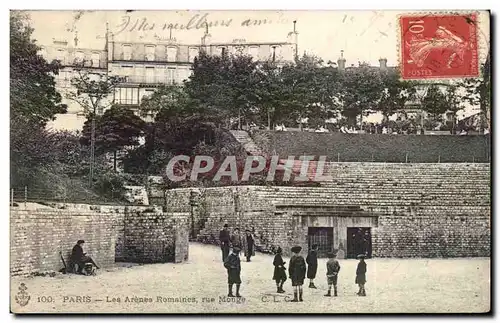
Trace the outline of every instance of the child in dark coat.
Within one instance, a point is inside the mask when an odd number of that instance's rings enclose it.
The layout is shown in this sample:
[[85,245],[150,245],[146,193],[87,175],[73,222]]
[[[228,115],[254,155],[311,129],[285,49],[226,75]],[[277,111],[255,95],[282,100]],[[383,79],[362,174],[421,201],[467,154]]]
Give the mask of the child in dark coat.
[[234,247],[232,252],[226,259],[224,265],[227,270],[228,276],[228,297],[234,297],[232,290],[233,284],[236,284],[236,297],[241,297],[240,293],[239,295],[241,280],[240,275],[241,271],[241,267],[239,255],[240,249],[239,247]]
[[276,282],[277,290],[278,293],[286,293],[283,289],[283,285],[287,278],[286,274],[285,261],[284,263],[281,253],[282,255],[282,248],[278,247],[273,263],[274,267],[274,271],[273,278]]
[[326,265],[327,267],[327,273],[328,291],[326,295],[323,295],[329,297],[331,296],[331,290],[333,284],[334,290],[334,295],[336,298],[337,294],[337,286],[338,274],[340,270],[340,265],[337,259],[336,258],[336,254],[334,253],[329,253],[328,256],[329,260],[328,260]]
[[[289,269],[289,276],[292,281],[292,285],[294,288],[294,298],[291,302],[303,301],[303,292],[302,285],[303,285],[306,273],[306,264],[304,258],[298,254],[302,249],[299,245],[291,248],[293,254],[290,260]],[[299,294],[299,299],[297,299],[297,294]]]
[[316,287],[314,284],[314,280],[317,273],[318,263],[317,254],[318,246],[317,244],[313,244],[311,249],[306,258],[307,266],[307,278],[311,280],[310,281],[309,288],[313,288],[316,289]]
[[364,260],[365,258],[365,254],[361,254],[356,257],[361,261],[358,264],[356,272],[356,278],[355,283],[359,285],[359,290],[357,294],[357,295],[362,296],[366,296],[366,292],[364,286],[366,282],[366,277],[367,265]]

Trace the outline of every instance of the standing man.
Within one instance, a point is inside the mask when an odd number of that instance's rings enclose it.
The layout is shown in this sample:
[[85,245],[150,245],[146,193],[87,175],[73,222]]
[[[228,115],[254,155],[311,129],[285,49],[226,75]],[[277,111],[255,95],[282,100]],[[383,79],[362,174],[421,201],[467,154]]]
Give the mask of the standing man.
[[225,268],[227,269],[228,277],[228,297],[234,297],[232,290],[233,284],[236,284],[236,297],[242,297],[239,293],[240,289],[241,279],[240,275],[241,271],[241,267],[239,255],[240,249],[239,247],[233,247],[232,253],[229,255],[224,263]]
[[317,255],[318,245],[313,243],[312,248],[309,252],[307,258],[306,256],[307,268],[307,278],[311,280],[310,281],[309,288],[313,288],[316,289],[316,286],[314,285],[314,281],[317,271],[318,264]]
[[234,249],[234,247],[238,247],[241,250],[243,246],[242,238],[240,234],[239,228],[235,228],[232,236],[231,237],[231,245]]
[[224,224],[223,230],[220,231],[219,238],[221,248],[222,252],[222,260],[224,263],[229,254],[230,246],[230,236],[228,228],[228,224]]
[[247,262],[250,262],[252,256],[255,256],[255,249],[254,244],[255,246],[255,241],[252,234],[249,229],[245,229],[245,236],[243,239],[243,246],[244,254],[246,258]]
[[366,254],[361,254],[356,257],[361,261],[358,264],[356,272],[356,278],[355,283],[359,285],[359,290],[357,294],[357,295],[362,296],[366,296],[366,294],[364,286],[366,282],[366,276],[367,266],[364,260],[366,256],[364,255]]
[[[302,248],[299,246],[295,246],[290,249],[293,254],[290,260],[289,267],[289,276],[292,281],[292,285],[294,288],[294,298],[291,302],[303,301],[303,290],[302,285],[303,285],[306,273],[306,264],[304,258],[301,256],[299,254]],[[299,299],[297,299],[297,294],[299,294]]]
[[326,295],[323,295],[329,297],[331,296],[331,290],[333,284],[334,290],[334,295],[336,298],[337,294],[337,284],[338,274],[340,270],[340,265],[337,259],[336,258],[337,255],[333,252],[328,254],[329,259],[326,264],[327,268],[327,273],[328,291]]

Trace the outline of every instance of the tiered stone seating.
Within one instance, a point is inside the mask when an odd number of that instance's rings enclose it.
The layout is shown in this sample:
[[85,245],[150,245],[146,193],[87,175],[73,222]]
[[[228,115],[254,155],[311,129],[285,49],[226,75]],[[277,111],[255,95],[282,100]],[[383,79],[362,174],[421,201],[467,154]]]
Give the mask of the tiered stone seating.
[[[275,189],[259,188],[254,189],[260,197],[271,200],[276,203],[315,203],[354,204],[401,205],[411,204],[440,205],[490,205],[490,169],[489,164],[404,164],[354,163],[329,163],[327,173],[333,177],[330,181],[320,183],[322,187],[317,188],[311,187],[279,187]],[[314,179],[314,171],[309,171],[309,177]]]

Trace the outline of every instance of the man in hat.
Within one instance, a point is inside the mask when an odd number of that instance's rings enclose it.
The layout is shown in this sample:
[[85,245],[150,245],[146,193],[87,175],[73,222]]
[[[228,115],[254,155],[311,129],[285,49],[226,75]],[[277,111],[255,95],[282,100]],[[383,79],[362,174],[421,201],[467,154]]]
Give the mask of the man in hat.
[[366,256],[364,255],[366,254],[361,254],[356,257],[360,260],[357,267],[355,283],[359,285],[359,290],[357,294],[357,295],[362,296],[366,296],[366,294],[364,286],[366,282],[366,276],[367,266],[364,260]]
[[252,256],[255,256],[255,252],[254,248],[255,242],[254,238],[250,230],[246,228],[245,233],[245,235],[242,242],[243,244],[243,249],[247,262],[250,262]]
[[317,272],[318,264],[317,254],[318,246],[317,244],[313,244],[311,249],[308,254],[306,258],[307,266],[307,278],[311,280],[310,281],[309,288],[313,288],[316,289],[316,287],[314,284],[314,280]]
[[75,264],[78,265],[78,272],[76,273],[83,274],[83,270],[85,265],[85,263],[92,263],[98,270],[99,268],[96,263],[95,263],[91,257],[87,256],[87,254],[83,252],[83,244],[86,242],[83,240],[78,240],[76,245],[73,247],[70,258],[71,268],[72,269]]
[[224,224],[223,230],[220,231],[219,238],[221,248],[222,252],[222,258],[223,262],[225,261],[229,254],[230,246],[230,236],[228,228],[228,224]]
[[232,253],[229,255],[224,263],[224,265],[227,270],[228,276],[228,297],[234,297],[232,290],[233,284],[236,284],[236,297],[242,297],[239,293],[240,289],[241,280],[240,276],[241,268],[239,255],[240,249],[239,247],[233,247]]
[[[303,285],[306,273],[306,264],[304,258],[301,256],[299,254],[302,248],[299,246],[295,246],[290,249],[293,254],[290,260],[289,267],[289,276],[292,281],[292,285],[294,288],[294,299],[291,301],[294,302],[303,301],[303,292],[302,285]],[[299,294],[299,298],[297,300],[297,294]]]
[[333,284],[334,290],[334,295],[336,298],[337,294],[337,284],[338,274],[340,270],[340,265],[336,257],[337,255],[333,252],[329,252],[328,255],[329,260],[328,260],[326,265],[327,269],[327,274],[328,292],[324,296],[330,297],[331,295],[331,290]]

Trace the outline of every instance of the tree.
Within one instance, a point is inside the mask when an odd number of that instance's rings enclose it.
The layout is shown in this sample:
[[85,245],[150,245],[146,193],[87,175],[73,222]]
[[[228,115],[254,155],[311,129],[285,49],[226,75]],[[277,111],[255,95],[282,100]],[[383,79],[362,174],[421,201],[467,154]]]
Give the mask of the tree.
[[403,110],[407,102],[413,101],[416,97],[416,84],[412,81],[403,81],[401,78],[399,69],[389,69],[385,71],[381,71],[381,78],[383,90],[378,105],[377,110],[382,112],[384,116],[384,122],[388,122],[388,117],[395,112]]
[[461,97],[459,93],[459,85],[451,84],[446,88],[445,93],[445,98],[447,106],[448,106],[447,111],[451,113],[451,117],[452,117],[450,122],[447,121],[447,126],[451,134],[455,134],[456,122],[457,124],[456,117],[456,112],[462,108],[461,103],[462,102]]
[[231,89],[232,97],[231,99],[232,103],[231,110],[232,108],[232,114],[238,116],[238,127],[240,130],[243,122],[253,121],[257,113],[256,104],[258,99],[255,92],[257,85],[260,80],[257,70],[257,64],[250,55],[236,55],[231,57],[231,63],[226,80],[227,84]]
[[282,92],[282,87],[281,70],[274,61],[269,60],[261,63],[257,66],[257,72],[256,76],[259,80],[255,88],[257,112],[257,122],[261,124],[267,124],[268,129],[273,129],[275,124],[279,121],[280,116],[285,118],[285,114],[281,108],[280,101],[283,95]]
[[203,49],[195,59],[192,66],[192,74],[185,83],[185,89],[187,94],[200,109],[200,114],[210,120],[220,124],[228,124],[232,112],[229,108],[232,104],[231,100],[233,96],[231,87],[227,80],[230,67],[230,59],[227,54],[214,56],[208,55]]
[[256,113],[255,105],[258,99],[256,92],[256,86],[260,80],[257,70],[257,63],[253,61],[252,56],[242,55],[229,55],[225,53],[218,55],[211,56],[202,51],[195,60],[192,68],[193,72],[189,79],[185,84],[187,93],[194,103],[200,107],[199,112],[211,121],[216,122],[225,121],[225,126],[230,127],[230,122],[236,118],[241,129],[242,120],[252,120]]
[[438,85],[432,84],[434,85],[430,85],[425,96],[422,101],[422,109],[427,112],[430,113],[435,121],[441,121],[441,115],[447,111],[450,107],[449,103],[445,94]]
[[472,105],[476,106],[479,105],[487,124],[489,129],[491,125],[490,108],[491,110],[491,68],[490,53],[488,50],[488,54],[485,63],[481,67],[481,77],[477,78],[468,78],[463,80],[459,85],[461,87],[465,89],[465,93],[461,97],[462,100],[466,100]]
[[[114,106],[105,111],[103,115],[96,118],[96,125],[95,140],[98,153],[113,152],[113,168],[116,173],[117,166],[117,151],[124,148],[140,145],[139,138],[144,134],[145,123],[140,117],[136,116],[132,110],[122,107]],[[84,124],[82,138],[82,143],[86,145],[90,143],[92,136],[91,126],[88,119]]]
[[82,61],[75,69],[75,75],[71,80],[74,91],[67,94],[68,99],[72,100],[78,103],[83,107],[84,111],[87,116],[87,120],[91,119],[90,154],[90,173],[89,180],[92,184],[94,173],[95,147],[95,132],[96,126],[95,119],[98,113],[101,113],[110,104],[104,101],[114,90],[116,86],[120,81],[118,76],[109,76],[106,74],[88,72],[90,71],[84,69],[85,61]]
[[322,61],[316,57],[310,56],[304,54],[301,58],[296,60],[295,64],[285,64],[281,69],[281,100],[277,102],[279,106],[279,111],[295,122],[300,122],[299,126],[302,127],[301,119],[318,115],[317,107],[320,106],[320,100],[318,96],[322,83],[321,65]]
[[[321,85],[316,93],[321,103],[322,109],[321,113],[315,115],[318,116],[322,113],[322,119],[335,117],[336,119],[342,109],[342,103],[340,99],[342,97],[343,89],[343,75],[336,66],[332,62],[328,62],[327,66],[320,69],[321,75],[320,79]],[[314,115],[309,117],[314,121]]]
[[41,49],[36,45],[36,41],[31,38],[33,30],[28,24],[28,17],[22,13],[17,11],[11,11],[10,22],[10,99],[11,119],[21,119],[32,126],[45,126],[46,122],[54,119],[56,114],[65,113],[67,110],[67,106],[61,103],[62,97],[56,90],[54,76],[58,74],[59,66],[56,62],[49,63],[37,52]]
[[139,112],[142,117],[150,116],[159,120],[170,120],[181,119],[189,116],[200,115],[202,112],[199,107],[188,95],[184,88],[176,85],[168,85],[159,88],[150,96],[143,98],[139,108]]
[[85,63],[83,60],[79,65],[74,68],[74,75],[71,80],[74,90],[67,93],[67,98],[79,104],[83,109],[88,118],[95,114],[99,114],[106,108],[111,106],[111,100],[107,100],[116,87],[120,82],[120,78],[117,76],[110,76],[104,73],[96,73],[84,68]]
[[343,91],[340,98],[343,107],[342,114],[347,118],[349,125],[355,125],[357,116],[362,115],[363,111],[369,110],[373,110],[377,108],[383,91],[383,85],[379,68],[374,68],[365,63],[363,63],[356,67],[347,68],[343,73],[342,82]]
[[54,74],[58,74],[59,67],[58,63],[49,63],[38,53],[40,49],[31,37],[33,30],[28,24],[29,20],[27,16],[18,11],[11,11],[10,22],[10,144],[11,186],[29,185],[37,180],[37,175],[44,167],[48,167],[56,161],[52,150],[53,136],[44,128],[47,122],[54,119],[56,114],[66,112],[67,106],[61,103],[61,97],[55,88]]

